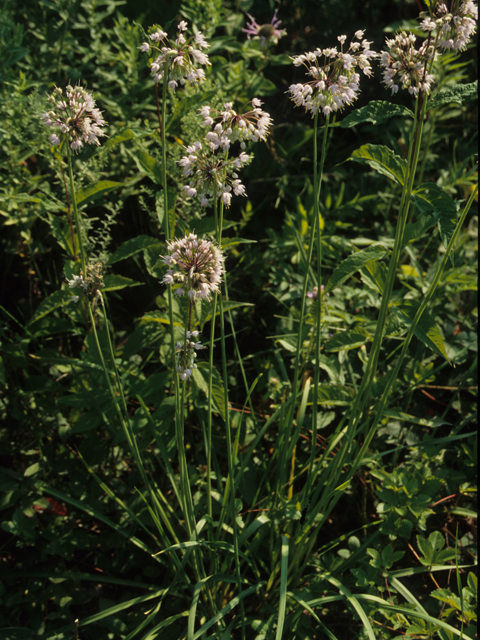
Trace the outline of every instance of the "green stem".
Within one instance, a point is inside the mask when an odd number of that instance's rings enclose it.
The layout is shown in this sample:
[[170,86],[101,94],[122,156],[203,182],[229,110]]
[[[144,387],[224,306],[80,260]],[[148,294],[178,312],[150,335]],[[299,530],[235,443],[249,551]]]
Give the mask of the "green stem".
[[317,118],[315,118],[314,143],[314,220],[317,242],[317,282],[316,321],[315,361],[312,410],[312,442],[307,480],[304,498],[308,496],[313,478],[313,470],[316,447],[317,435],[318,386],[319,384],[320,360],[321,336],[322,292],[321,288],[322,282],[322,224],[320,224],[320,216],[319,203],[320,199],[326,150],[329,120],[327,115],[323,133],[323,138],[319,172],[317,166]]
[[[68,171],[70,186],[71,198],[74,215],[75,223],[79,245],[81,262],[82,274],[85,279],[86,276],[86,261],[83,243],[82,231],[83,231],[78,210],[76,199],[76,195],[73,176],[72,157],[70,147],[67,143],[66,145],[67,151],[67,157]],[[75,247],[72,248],[75,254]]]

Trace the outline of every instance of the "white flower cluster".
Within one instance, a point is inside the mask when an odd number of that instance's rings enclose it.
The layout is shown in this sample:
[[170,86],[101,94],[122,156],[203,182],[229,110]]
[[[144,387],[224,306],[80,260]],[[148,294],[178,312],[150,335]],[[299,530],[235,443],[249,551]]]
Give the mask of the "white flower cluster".
[[251,161],[252,156],[242,151],[238,156],[229,158],[217,156],[215,151],[228,149],[230,141],[222,132],[222,128],[219,123],[212,132],[206,136],[207,146],[205,150],[201,142],[196,142],[186,148],[187,155],[178,162],[184,169],[183,175],[190,178],[189,184],[183,187],[186,194],[192,197],[198,196],[202,206],[207,206],[215,195],[228,207],[231,202],[232,194],[246,196],[245,188],[236,172]]
[[85,143],[100,145],[99,138],[106,136],[102,129],[106,123],[96,105],[95,101],[90,93],[80,86],[73,86],[67,85],[64,97],[62,89],[57,87],[48,99],[52,106],[52,110],[42,114],[42,119],[45,126],[57,129],[60,135],[53,133],[50,137],[50,142],[54,145],[59,145],[63,136],[67,139],[72,150],[79,151]]
[[371,43],[363,38],[364,30],[358,30],[354,37],[359,41],[352,41],[347,51],[343,52],[343,46],[346,40],[344,35],[337,37],[342,47],[339,52],[336,47],[323,49],[318,48],[313,52],[309,52],[291,59],[296,67],[302,65],[307,68],[308,74],[314,79],[304,83],[293,84],[289,88],[290,96],[296,106],[302,106],[314,115],[321,111],[326,116],[335,111],[340,110],[352,102],[358,97],[360,76],[356,71],[357,66],[367,77],[372,74],[371,60],[377,57],[376,53],[369,48]]
[[[168,255],[161,257],[164,263],[170,267],[163,278],[162,282],[168,285],[179,284],[186,288],[190,299],[210,299],[212,293],[218,292],[224,270],[224,259],[221,249],[212,242],[207,240],[199,240],[196,235],[192,233],[182,239],[168,242]],[[185,289],[181,286],[176,288],[175,295],[182,297],[185,293]]]
[[[262,102],[257,98],[253,98],[251,103],[247,103],[239,114],[233,108],[233,102],[224,103],[224,111],[217,111],[208,106],[204,106],[200,110],[205,126],[214,126],[213,130],[206,135],[206,139],[209,143],[212,150],[220,147],[225,150],[229,148],[230,144],[240,140],[242,150],[246,148],[246,141],[257,142],[261,140],[266,141],[272,122],[270,115],[261,109]],[[247,111],[247,105],[252,107]]]
[[[73,275],[71,280],[67,279],[68,286],[72,289],[78,288],[82,290],[82,293],[87,295],[90,297],[100,295],[100,289],[104,287],[103,277],[104,263],[100,262],[94,262],[96,263],[91,263],[86,266],[86,276],[80,275]],[[78,301],[78,296],[74,296],[73,299]]]
[[208,57],[202,50],[210,47],[200,31],[193,36],[187,39],[184,34],[187,29],[187,23],[182,20],[178,25],[178,32],[177,37],[172,43],[168,38],[168,34],[159,28],[148,36],[153,43],[145,42],[139,47],[141,51],[149,53],[153,49],[160,53],[150,64],[151,71],[155,84],[160,82],[164,79],[165,65],[167,68],[167,77],[168,87],[174,91],[179,85],[184,85],[186,80],[192,84],[205,79],[205,71],[201,68],[197,68],[194,64],[205,66],[210,65]]
[[[186,344],[184,345],[180,342],[176,342],[176,351],[177,355],[176,364],[176,371],[179,375],[182,381],[185,381],[192,376],[193,369],[197,368],[195,361],[197,356],[196,351],[204,348],[200,341],[195,341],[199,334],[199,331],[187,331],[186,340]],[[194,338],[194,340],[190,340],[190,338]]]
[[422,43],[418,50],[415,48],[416,38],[413,34],[401,32],[392,39],[386,39],[386,45],[389,51],[382,51],[380,58],[380,65],[384,68],[383,81],[387,87],[391,89],[392,93],[396,93],[399,88],[399,84],[411,94],[416,97],[422,91],[428,94],[435,77],[427,72],[427,64],[436,57],[434,46],[427,40]]
[[434,7],[431,7],[433,17],[429,16],[422,20],[421,25],[422,30],[437,35],[437,47],[441,50],[447,50],[451,49],[458,51],[465,49],[472,36],[476,30],[476,23],[478,19],[478,8],[472,0],[457,0],[457,2],[452,4],[452,9],[450,12],[443,1],[437,2]]

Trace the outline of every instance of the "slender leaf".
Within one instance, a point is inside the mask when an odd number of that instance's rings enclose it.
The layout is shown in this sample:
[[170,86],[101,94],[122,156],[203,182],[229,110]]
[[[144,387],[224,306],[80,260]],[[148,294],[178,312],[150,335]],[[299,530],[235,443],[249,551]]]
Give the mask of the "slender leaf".
[[92,184],[84,188],[78,190],[76,194],[76,199],[77,205],[84,205],[99,198],[108,193],[123,186],[123,183],[105,180],[103,180]]
[[373,260],[377,260],[384,257],[386,253],[386,249],[380,245],[372,245],[364,249],[358,251],[347,258],[336,268],[325,287],[324,295],[330,292],[345,281],[362,267]]

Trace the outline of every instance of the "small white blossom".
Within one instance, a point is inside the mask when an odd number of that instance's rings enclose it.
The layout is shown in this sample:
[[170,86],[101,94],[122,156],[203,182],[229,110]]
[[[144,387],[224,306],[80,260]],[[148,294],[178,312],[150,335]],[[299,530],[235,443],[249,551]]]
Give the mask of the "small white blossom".
[[[163,283],[168,285],[177,284],[183,285],[188,288],[188,294],[191,299],[210,299],[212,293],[218,292],[224,270],[224,259],[221,249],[211,241],[205,240],[199,240],[195,234],[190,234],[182,239],[168,242],[168,255],[162,257],[164,263],[170,267],[163,279]],[[175,290],[176,295],[184,295],[183,286]],[[195,338],[199,335],[192,332],[191,336]]]
[[[360,30],[356,32],[354,37],[362,42],[351,41],[347,51],[343,52],[343,46],[346,40],[346,36],[338,36],[341,47],[340,53],[336,47],[328,48],[322,50],[318,48],[313,52],[309,52],[292,58],[294,66],[305,66],[311,79],[305,83],[292,84],[289,89],[290,96],[296,106],[302,106],[313,115],[321,111],[325,117],[335,111],[340,110],[354,101],[358,97],[360,76],[356,71],[357,66],[367,77],[372,74],[371,60],[378,56],[369,48],[371,43],[363,38],[364,31]],[[323,56],[323,64],[319,61]]]
[[427,66],[432,59],[436,59],[436,54],[433,45],[427,40],[422,43],[418,50],[415,48],[416,38],[413,34],[401,32],[392,39],[386,39],[387,51],[382,52],[380,58],[380,65],[384,68],[383,77],[384,84],[395,94],[398,90],[400,85],[415,97],[422,91],[428,94],[435,77],[427,72]]
[[[67,139],[72,150],[77,151],[83,147],[84,143],[100,145],[99,138],[107,136],[102,129],[106,124],[91,94],[79,85],[73,86],[67,85],[64,98],[62,88],[56,88],[48,99],[53,109],[41,115],[42,119],[45,126],[57,129],[60,134]],[[54,132],[49,138],[52,145],[59,145],[62,138]]]

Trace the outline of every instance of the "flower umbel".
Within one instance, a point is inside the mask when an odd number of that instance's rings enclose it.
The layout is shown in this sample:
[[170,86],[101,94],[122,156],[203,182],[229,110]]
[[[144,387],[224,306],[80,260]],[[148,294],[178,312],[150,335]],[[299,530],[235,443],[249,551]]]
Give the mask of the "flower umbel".
[[399,88],[399,84],[415,97],[422,91],[428,94],[435,76],[426,72],[428,63],[436,58],[434,46],[429,39],[424,41],[417,51],[415,48],[416,36],[401,31],[392,39],[386,39],[387,51],[382,52],[380,58],[380,65],[385,69],[383,73],[383,81],[387,87],[391,89],[392,93],[396,93]]
[[161,257],[166,265],[170,267],[163,278],[162,282],[168,285],[178,284],[183,285],[175,289],[175,295],[180,296],[185,295],[185,288],[190,299],[210,299],[212,293],[218,292],[224,270],[224,259],[221,249],[211,241],[198,239],[196,235],[192,233],[182,239],[168,242],[168,254]]
[[155,83],[161,82],[164,78],[165,65],[167,65],[167,77],[168,87],[174,91],[179,85],[184,85],[187,80],[192,84],[205,79],[205,74],[203,68],[197,68],[194,64],[206,66],[210,65],[208,57],[202,50],[210,48],[201,31],[187,39],[184,34],[187,29],[187,23],[182,20],[178,25],[178,32],[177,37],[172,43],[168,38],[168,34],[158,27],[149,37],[153,44],[146,42],[140,47],[141,51],[150,53],[152,49],[159,53],[150,65],[151,72]]
[[[194,362],[197,356],[196,351],[205,348],[200,341],[195,341],[199,334],[198,330],[193,332],[187,331],[186,340],[185,345],[180,342],[176,342],[176,351],[177,355],[176,362],[176,370],[182,381],[186,381],[192,375],[193,369],[197,369],[197,365]],[[194,341],[190,339],[194,337]]]
[[458,51],[465,49],[472,36],[476,30],[476,23],[478,19],[478,8],[472,0],[457,0],[451,3],[450,12],[445,3],[437,0],[430,8],[431,12],[431,16],[425,17],[428,14],[424,13],[419,16],[425,19],[421,22],[421,29],[433,35],[437,35],[437,47],[441,50],[447,50],[451,49]]
[[263,103],[257,98],[253,98],[251,102],[245,104],[239,114],[233,109],[233,102],[224,103],[224,111],[218,111],[206,105],[199,110],[206,126],[214,126],[213,130],[205,135],[212,152],[220,147],[225,150],[229,148],[230,144],[240,140],[242,150],[246,148],[245,141],[257,142],[261,139],[265,141],[272,123],[269,114],[260,108]]
[[206,138],[209,145],[205,150],[201,142],[197,142],[186,148],[187,154],[178,162],[184,169],[183,175],[190,178],[189,184],[182,187],[188,196],[199,196],[201,200],[201,205],[206,206],[210,204],[210,199],[216,196],[228,207],[231,203],[232,191],[236,195],[246,195],[244,186],[235,172],[250,162],[251,156],[242,151],[238,157],[227,157],[215,154],[217,149],[228,149],[230,141],[223,133],[222,125],[217,124],[211,136],[207,134]]
[[247,13],[251,23],[247,23],[246,27],[241,30],[247,34],[247,40],[251,37],[254,39],[261,39],[261,46],[263,47],[266,41],[270,41],[277,45],[279,39],[287,33],[286,30],[281,30],[277,28],[281,25],[281,21],[277,19],[277,9],[274,13],[271,23],[269,24],[258,25],[255,19],[251,15]]
[[302,106],[314,115],[320,111],[326,116],[335,111],[340,110],[354,101],[358,97],[360,76],[356,71],[357,66],[365,75],[370,76],[372,72],[371,61],[378,55],[369,48],[371,43],[363,38],[364,31],[360,30],[355,33],[356,41],[351,42],[347,51],[342,51],[347,36],[339,36],[340,51],[335,47],[323,49],[318,48],[313,52],[308,52],[292,59],[295,66],[305,65],[308,73],[313,79],[305,83],[292,84],[289,89],[291,98],[297,106]]
[[57,87],[48,99],[53,109],[42,114],[43,123],[47,126],[58,130],[59,134],[53,133],[50,137],[50,142],[54,145],[60,144],[63,136],[67,139],[72,150],[78,151],[83,147],[84,143],[100,145],[99,138],[107,136],[102,129],[106,124],[91,94],[79,85],[73,87],[68,84],[64,97],[62,89]]
[[73,275],[71,280],[66,279],[68,284],[71,289],[80,288],[85,295],[92,299],[99,295],[100,295],[100,290],[105,286],[103,280],[103,271],[105,266],[103,262],[94,262],[96,263],[91,263],[86,266],[86,276],[80,275]]

